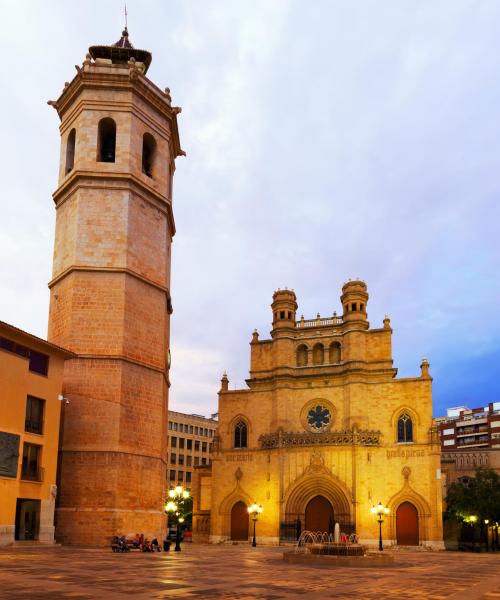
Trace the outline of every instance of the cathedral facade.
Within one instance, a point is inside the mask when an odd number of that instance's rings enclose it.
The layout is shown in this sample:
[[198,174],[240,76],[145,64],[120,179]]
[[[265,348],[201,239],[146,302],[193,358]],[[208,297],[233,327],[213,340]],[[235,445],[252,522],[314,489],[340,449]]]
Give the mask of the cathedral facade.
[[303,530],[333,532],[336,522],[342,532],[357,534],[362,544],[376,545],[380,527],[370,509],[381,501],[390,511],[384,519],[383,534],[386,543],[442,548],[442,509],[439,438],[432,421],[432,381],[427,360],[423,358],[419,377],[398,379],[393,365],[390,320],[386,316],[381,327],[371,329],[367,319],[368,291],[364,281],[349,281],[342,288],[342,315],[308,320],[296,318],[297,304],[295,292],[280,289],[273,295],[271,339],[261,340],[255,330],[251,344],[250,372],[246,390],[229,390],[227,375],[223,376],[219,398],[219,426],[210,466],[197,469],[195,478],[193,538],[217,543],[228,540],[248,540],[252,533],[247,507],[255,502],[263,507],[256,526],[258,543],[275,543],[295,540]]

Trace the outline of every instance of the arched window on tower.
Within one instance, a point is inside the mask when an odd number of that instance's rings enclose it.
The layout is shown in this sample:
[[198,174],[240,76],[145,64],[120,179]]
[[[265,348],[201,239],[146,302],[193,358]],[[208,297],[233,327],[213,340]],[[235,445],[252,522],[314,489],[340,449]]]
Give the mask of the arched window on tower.
[[67,139],[66,151],[66,155],[65,172],[66,175],[72,171],[74,167],[75,148],[76,140],[76,130],[73,128],[70,132]]
[[143,137],[142,158],[142,172],[149,177],[153,178],[153,170],[156,151],[156,142],[153,136],[149,133],[145,133]]
[[340,362],[341,360],[341,346],[339,342],[332,342],[332,343],[329,348],[329,363],[331,364],[335,364]]
[[413,442],[413,426],[411,417],[407,413],[403,413],[398,419],[397,430],[397,436],[398,442],[404,443],[407,442]]
[[307,366],[308,360],[308,351],[307,346],[302,344],[297,349],[297,366],[301,367],[302,366]]
[[248,442],[247,426],[245,422],[240,420],[236,424],[234,430],[234,448],[247,448]]
[[323,364],[324,362],[324,348],[322,344],[319,343],[314,346],[313,351],[313,363],[314,365]]
[[98,127],[98,139],[97,162],[115,162],[116,140],[116,125],[113,119],[109,118],[105,118],[100,120]]

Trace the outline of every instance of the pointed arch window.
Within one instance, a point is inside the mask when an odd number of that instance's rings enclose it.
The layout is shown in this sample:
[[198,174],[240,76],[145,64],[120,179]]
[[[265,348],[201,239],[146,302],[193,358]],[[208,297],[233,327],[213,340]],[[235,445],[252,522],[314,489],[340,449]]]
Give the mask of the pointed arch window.
[[413,425],[411,417],[407,413],[403,413],[398,420],[397,431],[398,441],[403,443],[408,442],[413,442]]
[[76,141],[76,130],[74,127],[70,132],[67,139],[66,151],[66,155],[65,174],[69,174],[74,168],[75,147]]
[[104,118],[99,121],[98,130],[98,141],[97,162],[115,162],[116,142],[116,124],[114,120],[110,118]]
[[236,423],[234,430],[234,448],[248,448],[248,432],[246,423],[241,420]]

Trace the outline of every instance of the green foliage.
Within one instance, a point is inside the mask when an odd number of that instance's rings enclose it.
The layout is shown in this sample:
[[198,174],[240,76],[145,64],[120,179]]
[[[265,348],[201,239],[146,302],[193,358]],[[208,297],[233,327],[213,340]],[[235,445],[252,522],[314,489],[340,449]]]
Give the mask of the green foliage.
[[168,513],[168,526],[175,526],[179,518],[183,518],[182,529],[187,530],[191,529],[192,525],[192,520],[193,500],[191,496],[187,498],[179,498],[177,497],[173,499],[169,497],[165,500],[165,504],[173,500],[177,506],[177,511],[174,513]]
[[184,501],[183,506],[183,515],[185,520],[184,525],[184,529],[188,530],[192,530],[192,519],[193,503],[193,499],[191,495],[189,498]]
[[500,522],[500,477],[494,470],[485,468],[478,468],[475,472],[475,476],[471,477],[467,485],[460,483],[452,483],[449,488],[446,500],[448,509],[447,511],[449,516],[459,521],[467,520],[471,515],[475,515],[481,524],[487,519],[491,522]]

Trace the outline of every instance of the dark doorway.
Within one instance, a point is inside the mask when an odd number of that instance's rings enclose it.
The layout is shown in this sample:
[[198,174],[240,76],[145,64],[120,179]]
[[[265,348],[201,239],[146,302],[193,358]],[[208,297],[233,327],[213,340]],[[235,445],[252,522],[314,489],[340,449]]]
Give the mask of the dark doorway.
[[15,534],[15,540],[34,540],[38,539],[40,515],[40,500],[21,499],[18,497],[16,507]]
[[411,546],[419,546],[418,517],[418,513],[416,508],[411,502],[403,502],[398,508],[396,512],[396,525],[397,545]]
[[332,505],[324,496],[319,495],[312,498],[307,504],[305,512],[305,529],[309,531],[317,531],[333,533],[334,527],[334,513]]
[[249,515],[245,503],[239,500],[233,507],[231,511],[231,539],[234,540],[247,541],[249,534]]

